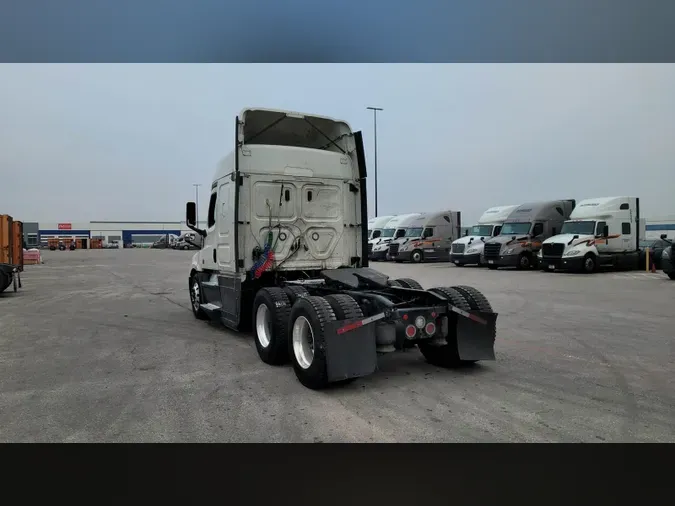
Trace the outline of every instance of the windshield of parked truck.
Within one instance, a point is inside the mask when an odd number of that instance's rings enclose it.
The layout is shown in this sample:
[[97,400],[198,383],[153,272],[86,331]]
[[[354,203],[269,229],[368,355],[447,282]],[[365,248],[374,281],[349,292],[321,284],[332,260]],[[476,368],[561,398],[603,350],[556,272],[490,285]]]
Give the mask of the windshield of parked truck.
[[395,233],[395,229],[383,229],[382,232],[381,237],[389,238],[393,237],[394,233]]
[[474,236],[484,236],[490,237],[493,229],[493,225],[475,225],[470,230],[469,235]]
[[529,232],[531,227],[531,223],[528,222],[524,223],[504,223],[500,235],[510,235],[508,236],[517,235],[527,235]]
[[563,224],[560,234],[587,235],[594,235],[595,233],[596,221],[568,221]]
[[408,228],[405,233],[405,237],[421,237],[423,229],[424,228]]

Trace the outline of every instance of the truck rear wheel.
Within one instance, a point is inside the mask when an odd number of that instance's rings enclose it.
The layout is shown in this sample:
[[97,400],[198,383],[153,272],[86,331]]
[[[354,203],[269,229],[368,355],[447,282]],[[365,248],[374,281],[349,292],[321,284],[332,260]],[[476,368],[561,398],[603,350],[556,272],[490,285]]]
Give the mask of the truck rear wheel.
[[298,297],[301,297],[309,295],[309,293],[303,286],[295,285],[286,285],[283,289],[292,304],[294,304]]
[[334,313],[337,320],[346,320],[356,318],[363,318],[364,316],[361,308],[352,296],[345,294],[333,294],[324,296],[324,298],[330,305]]
[[288,361],[288,324],[291,305],[288,296],[281,288],[272,287],[263,288],[256,293],[253,305],[253,322],[255,345],[261,360],[269,365],[280,365]]
[[[418,347],[425,358],[430,364],[441,367],[447,368],[456,367],[464,363],[472,363],[475,361],[463,361],[460,359],[457,347],[457,341],[456,328],[450,324],[448,331],[446,338],[446,344],[440,345],[436,345],[426,341],[422,341],[418,343]],[[466,299],[459,290],[451,287],[440,287],[427,290],[437,294],[447,299],[450,304],[465,311],[470,311],[471,307]]]
[[453,286],[453,288],[462,294],[472,310],[488,312],[494,312],[487,298],[477,289],[470,286],[460,285],[458,286]]
[[396,280],[405,288],[421,290],[425,289],[415,280],[410,278],[400,278]]
[[294,371],[301,384],[310,389],[322,389],[328,385],[327,365],[325,351],[324,325],[328,322],[337,320],[329,302],[324,298],[316,296],[298,298],[291,310],[288,334],[290,338],[288,343],[290,356]]
[[387,282],[388,285],[394,287],[403,287],[403,286],[398,280],[394,279],[395,280],[389,279]]

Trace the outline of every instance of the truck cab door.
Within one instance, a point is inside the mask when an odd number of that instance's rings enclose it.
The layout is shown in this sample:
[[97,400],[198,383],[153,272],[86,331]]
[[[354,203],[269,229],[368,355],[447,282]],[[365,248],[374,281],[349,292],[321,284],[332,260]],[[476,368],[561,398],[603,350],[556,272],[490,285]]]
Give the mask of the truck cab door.
[[[596,248],[599,254],[604,254],[609,248],[609,244],[610,238],[603,238],[603,231],[605,226],[607,226],[607,222],[603,221],[600,221],[596,223],[595,237],[599,239],[596,243]],[[612,230],[609,228],[609,235],[612,235]]]
[[218,237],[216,229],[216,213],[218,198],[217,187],[212,189],[209,204],[207,221],[206,236],[204,239],[204,246],[200,253],[201,264],[202,270],[216,271],[218,266],[217,261],[217,249]]
[[235,272],[234,251],[234,235],[233,231],[234,223],[234,182],[227,178],[222,181],[218,189],[218,204],[216,224],[217,246],[216,246],[218,270],[222,272]]

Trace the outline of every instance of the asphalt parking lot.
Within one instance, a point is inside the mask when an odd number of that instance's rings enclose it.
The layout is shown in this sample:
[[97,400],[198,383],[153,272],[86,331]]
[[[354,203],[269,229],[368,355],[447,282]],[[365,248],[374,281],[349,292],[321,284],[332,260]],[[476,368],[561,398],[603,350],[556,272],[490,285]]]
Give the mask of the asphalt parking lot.
[[404,265],[377,263],[372,266],[393,277],[414,277],[425,287],[470,284],[484,292],[498,313],[497,360],[458,370],[442,370],[425,363],[417,349],[383,356],[378,374],[320,393],[303,388],[289,367],[271,367],[260,362],[250,335],[236,334],[192,318],[187,290],[187,270],[192,252],[157,250],[101,250],[91,251],[44,252],[44,265],[26,267],[21,291],[0,293],[0,441],[91,442],[670,442],[675,440],[674,326],[673,311],[675,284],[661,273],[606,273],[589,276],[557,273],[494,271],[440,264]]

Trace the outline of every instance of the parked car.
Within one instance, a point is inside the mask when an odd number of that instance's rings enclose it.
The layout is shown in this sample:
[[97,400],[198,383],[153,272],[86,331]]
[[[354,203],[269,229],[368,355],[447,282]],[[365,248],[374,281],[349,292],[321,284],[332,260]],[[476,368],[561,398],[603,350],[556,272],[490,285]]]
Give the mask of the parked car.
[[661,267],[661,258],[664,250],[671,246],[671,242],[666,240],[663,238],[658,239],[651,239],[640,241],[639,247],[640,251],[640,265],[643,269],[646,264],[646,249],[649,248],[649,255],[657,269]]

